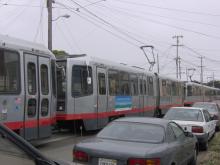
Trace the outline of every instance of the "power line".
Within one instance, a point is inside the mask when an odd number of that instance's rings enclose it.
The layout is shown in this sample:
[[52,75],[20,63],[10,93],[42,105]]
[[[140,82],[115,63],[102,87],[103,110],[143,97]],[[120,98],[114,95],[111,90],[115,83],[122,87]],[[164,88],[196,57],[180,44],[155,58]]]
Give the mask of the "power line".
[[28,1],[22,10],[17,14],[16,14],[14,18],[11,18],[13,19],[9,21],[3,26],[7,27],[7,31],[10,27],[13,27],[9,25],[15,23],[18,19],[28,8],[27,5],[28,7],[30,3],[31,5],[32,1]]
[[[111,14],[113,12],[117,14],[117,18],[118,17],[118,13],[122,14],[126,16],[127,16],[131,13],[129,13],[122,11],[121,11],[117,9],[113,9],[108,6],[107,6],[103,4],[98,4],[94,7],[101,7],[109,10],[110,12],[111,10]],[[162,41],[160,40],[150,39],[156,42],[162,43],[168,45],[172,44],[164,41]],[[135,34],[140,38],[142,38],[146,39],[147,38],[142,35],[139,35]],[[136,22],[133,21],[135,20],[128,19],[133,22],[136,26]],[[133,15],[132,15],[135,19],[137,17]],[[136,33],[130,32],[128,33],[132,33],[134,34]],[[91,2],[87,0],[85,0],[88,2]],[[131,28],[130,25],[129,28]],[[120,22],[121,24],[121,19]],[[133,30],[136,31],[138,30]],[[154,38],[153,36],[152,38]],[[103,13],[102,14],[103,16]]]
[[154,5],[150,5],[145,3],[142,3],[132,2],[124,0],[115,0],[115,1],[123,3],[130,4],[138,6],[144,6],[152,8],[160,9],[165,10],[172,11],[185,13],[192,14],[200,15],[209,16],[219,17],[220,15],[220,14],[214,14],[210,13],[198,12],[187,10],[178,9],[174,8],[163,7]]
[[156,24],[160,24],[161,25],[166,26],[177,29],[193,33],[198,35],[207,37],[209,38],[220,39],[220,36],[218,36],[212,35],[197,31],[193,30],[178,26],[174,25],[173,25],[159,21],[146,18],[140,17],[141,16],[134,14],[130,14],[129,12],[129,15],[137,19],[138,18],[143,20],[149,22]]
[[73,0],[70,0],[71,2],[77,5],[81,8],[82,8],[87,12],[104,23],[112,28],[118,32],[131,39],[136,41],[137,42],[142,45],[143,45],[147,44],[143,42],[127,33],[122,30],[116,26],[112,24],[104,19],[95,14],[89,10],[85,8],[83,8],[83,6]]
[[212,59],[208,57],[203,55],[195,50],[187,46],[183,46],[192,52],[198,55],[198,56],[202,56],[206,58],[208,60],[213,62],[220,63],[220,60]]
[[42,1],[40,12],[40,18],[36,32],[36,33],[34,37],[34,40],[35,42],[40,31],[41,26],[43,18],[43,10],[44,12],[43,4],[44,4],[42,0],[41,3]]
[[75,9],[72,9],[72,8],[65,5],[61,3],[58,3],[61,5],[66,9],[75,14],[81,18],[92,24],[100,29],[101,29],[107,32],[113,36],[128,43],[129,44],[139,49],[139,45],[136,44],[132,42],[117,34],[105,28],[94,22],[94,18],[93,21],[77,13]]
[[[130,15],[134,15],[135,14],[130,14],[136,12],[137,14],[137,12],[141,13],[145,15],[149,15],[158,17],[167,19],[172,20],[180,21],[184,22],[188,22],[190,23],[204,25],[213,27],[218,28],[220,28],[220,26],[216,25],[203,22],[193,20],[178,18],[166,16],[153,13],[143,11],[139,11],[128,9],[127,9],[120,7],[117,6],[116,8],[117,8],[116,10],[115,7],[113,6],[111,7],[114,7],[113,9],[109,7],[105,6],[107,8],[111,10],[114,10],[118,12],[125,12]],[[100,5],[99,3],[99,6],[103,6],[105,5]],[[135,15],[135,17],[139,16],[137,15]],[[122,11],[123,10],[125,11]]]

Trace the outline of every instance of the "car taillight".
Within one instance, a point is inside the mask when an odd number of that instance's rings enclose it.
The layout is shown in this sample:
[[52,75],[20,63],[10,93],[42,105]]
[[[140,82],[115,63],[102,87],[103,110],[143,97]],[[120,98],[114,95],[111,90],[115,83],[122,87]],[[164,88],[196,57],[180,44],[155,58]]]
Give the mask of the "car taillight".
[[79,161],[88,162],[89,158],[88,154],[82,151],[73,151],[73,159]]
[[192,132],[195,133],[203,133],[203,127],[199,126],[192,126]]
[[129,159],[128,161],[128,165],[160,165],[160,159]]

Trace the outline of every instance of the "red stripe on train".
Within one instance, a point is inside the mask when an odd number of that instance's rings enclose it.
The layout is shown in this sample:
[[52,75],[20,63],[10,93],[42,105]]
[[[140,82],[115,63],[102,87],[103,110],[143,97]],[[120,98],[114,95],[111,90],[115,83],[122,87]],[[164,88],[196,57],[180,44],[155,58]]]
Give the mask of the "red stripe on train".
[[112,116],[116,116],[126,114],[139,113],[141,112],[152,111],[157,107],[153,106],[149,106],[142,109],[137,109],[137,108],[129,110],[125,110],[119,111],[115,110],[108,112],[101,112],[97,114],[98,113],[89,113],[73,114],[57,114],[57,119],[58,121],[65,120],[70,120],[87,119],[104,118]]
[[[5,125],[9,128],[13,130],[15,130],[20,129],[25,127],[26,128],[34,128],[38,127],[38,121],[36,120],[30,120],[23,122],[24,121],[8,122],[4,122],[4,126]],[[49,126],[53,123],[53,119],[49,118],[43,118],[39,120],[39,127],[45,126]]]

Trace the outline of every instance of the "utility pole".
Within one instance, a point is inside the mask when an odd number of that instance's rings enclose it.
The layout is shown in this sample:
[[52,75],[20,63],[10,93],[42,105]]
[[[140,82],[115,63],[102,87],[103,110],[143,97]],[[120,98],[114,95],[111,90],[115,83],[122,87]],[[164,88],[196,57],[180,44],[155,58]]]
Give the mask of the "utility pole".
[[183,38],[183,36],[177,35],[178,36],[174,36],[171,38],[176,39],[176,45],[172,45],[175,46],[176,46],[177,50],[176,48],[176,59],[175,57],[176,63],[176,77],[178,80],[178,76],[181,80],[181,73],[180,69],[181,71],[180,62],[180,58],[178,52],[179,54],[179,46],[183,46],[184,45],[180,45],[179,42],[179,38]]
[[48,14],[48,48],[51,52],[52,50],[52,6],[53,0],[47,0],[47,4]]
[[203,59],[204,57],[202,55],[201,57],[199,57],[201,62],[200,69],[201,67],[201,72],[200,79],[202,85],[203,83],[203,66],[204,68],[203,63]]
[[159,67],[159,57],[157,53],[157,63],[158,75],[160,70]]
[[186,68],[186,77],[188,83],[188,68]]

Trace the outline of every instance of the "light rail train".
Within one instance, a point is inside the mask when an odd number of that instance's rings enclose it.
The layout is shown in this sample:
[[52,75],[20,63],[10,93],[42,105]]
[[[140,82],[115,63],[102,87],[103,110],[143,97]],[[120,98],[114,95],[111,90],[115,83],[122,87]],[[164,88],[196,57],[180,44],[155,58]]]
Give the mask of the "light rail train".
[[190,105],[196,101],[210,101],[214,99],[220,99],[220,90],[195,83],[187,83],[174,79],[168,77],[150,73],[143,69],[129,66],[86,56],[74,56],[58,59],[45,47],[38,44],[0,35],[0,121],[19,134],[28,140],[43,138],[48,137],[52,134],[52,128],[56,125],[57,127],[74,129],[83,128],[86,130],[94,130],[102,128],[109,122],[119,117],[128,116],[151,116],[160,117],[165,114],[169,107],[176,106]]

